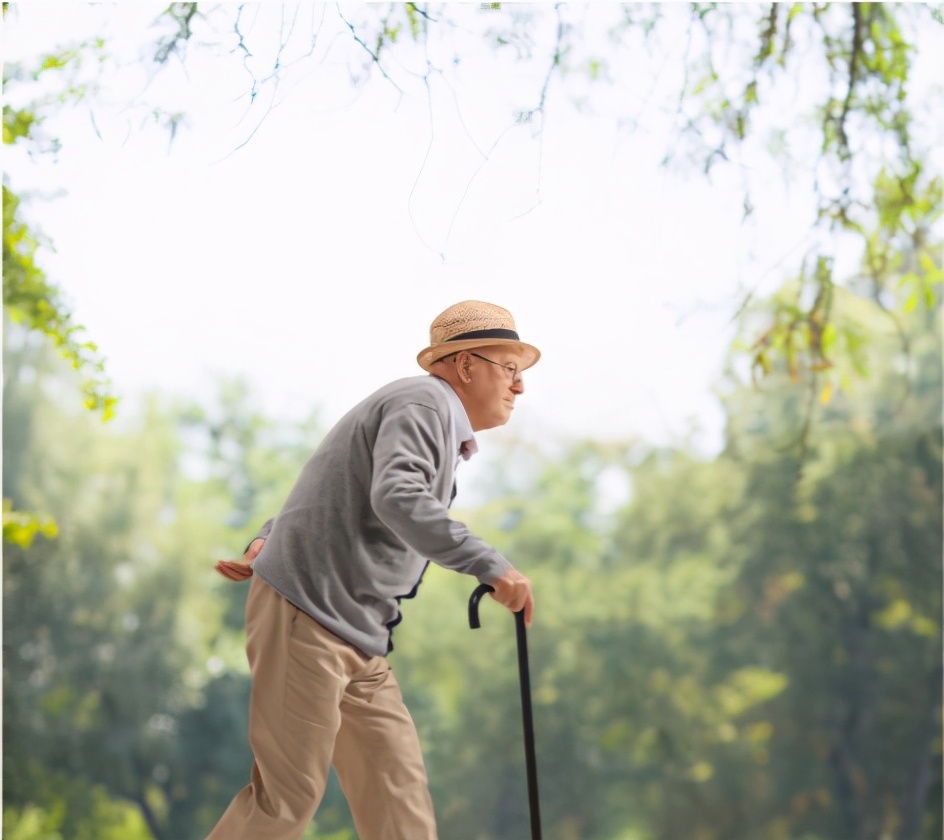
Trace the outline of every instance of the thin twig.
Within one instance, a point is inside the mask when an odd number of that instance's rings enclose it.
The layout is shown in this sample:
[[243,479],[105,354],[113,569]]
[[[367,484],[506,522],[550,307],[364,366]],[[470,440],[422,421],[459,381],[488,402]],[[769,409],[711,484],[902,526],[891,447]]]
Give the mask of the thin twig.
[[377,66],[383,77],[389,81],[400,94],[404,96],[404,92],[388,74],[380,62],[379,55],[373,51],[357,33],[353,24],[348,21],[341,12],[340,4],[336,3],[337,12],[340,18],[350,31],[353,38],[370,56],[373,62]]
[[418,14],[425,18],[427,20],[434,23],[437,22],[436,19],[432,18],[425,10],[418,7],[415,3],[410,2],[406,4],[406,5]]

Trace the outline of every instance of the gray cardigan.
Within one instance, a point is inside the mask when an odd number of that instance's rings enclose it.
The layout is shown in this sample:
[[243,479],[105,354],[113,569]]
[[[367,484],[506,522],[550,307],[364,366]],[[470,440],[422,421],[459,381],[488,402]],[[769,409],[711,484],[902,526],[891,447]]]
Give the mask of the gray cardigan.
[[400,621],[399,599],[414,596],[428,561],[490,583],[513,566],[497,551],[448,515],[460,443],[456,434],[455,406],[462,407],[447,383],[429,375],[398,380],[382,388],[353,408],[332,428],[303,469],[280,512],[272,522],[263,547],[253,564],[254,572],[305,613],[338,636],[370,655],[385,655],[392,650],[391,629]]

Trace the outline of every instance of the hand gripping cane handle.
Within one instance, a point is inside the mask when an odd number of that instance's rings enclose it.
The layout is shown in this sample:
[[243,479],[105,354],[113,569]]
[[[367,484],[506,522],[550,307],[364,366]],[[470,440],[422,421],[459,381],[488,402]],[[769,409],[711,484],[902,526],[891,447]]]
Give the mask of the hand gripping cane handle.
[[[532,840],[541,840],[541,834],[535,748],[527,644],[527,632],[523,608],[515,613],[518,659],[527,775],[531,824]],[[481,626],[478,613],[480,601],[484,595],[494,592],[494,588],[488,584],[480,584],[471,595],[468,608],[469,624],[471,629],[477,629]]]

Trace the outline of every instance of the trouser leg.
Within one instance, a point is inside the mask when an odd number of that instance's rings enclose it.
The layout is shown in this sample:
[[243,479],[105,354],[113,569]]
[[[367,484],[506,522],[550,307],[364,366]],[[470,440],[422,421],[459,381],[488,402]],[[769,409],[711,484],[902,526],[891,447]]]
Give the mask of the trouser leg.
[[258,576],[253,576],[247,606],[247,651],[252,677],[249,736],[254,758],[250,784],[237,794],[207,840],[296,840],[302,836],[324,793],[336,736],[341,722],[340,701],[351,673],[359,671],[370,658],[331,634],[283,598]]
[[359,674],[353,676],[341,701],[341,724],[335,744],[334,767],[351,810],[360,840],[436,840],[435,818],[418,735],[390,665],[384,657],[373,657]]

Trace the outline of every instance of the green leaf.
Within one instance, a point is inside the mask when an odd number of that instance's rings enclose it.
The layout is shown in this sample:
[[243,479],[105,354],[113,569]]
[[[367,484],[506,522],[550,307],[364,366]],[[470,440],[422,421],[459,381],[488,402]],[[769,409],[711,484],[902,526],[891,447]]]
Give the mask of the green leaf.
[[829,355],[834,348],[838,337],[838,331],[834,323],[830,320],[823,329],[821,335],[821,350],[824,357]]
[[759,668],[745,668],[733,673],[728,681],[715,689],[716,698],[726,714],[732,717],[739,716],[749,709],[767,701],[781,693],[789,683],[788,678],[782,674]]
[[3,503],[3,542],[15,544],[25,549],[29,547],[37,535],[41,535],[54,540],[58,535],[58,528],[54,520],[50,517],[23,511],[16,511],[12,509],[12,500],[4,498]]
[[[931,255],[928,251],[921,251],[918,256],[920,266],[929,278],[934,278],[933,282],[940,282],[940,277],[942,273],[942,268],[937,265]],[[915,277],[914,274],[909,276]]]

